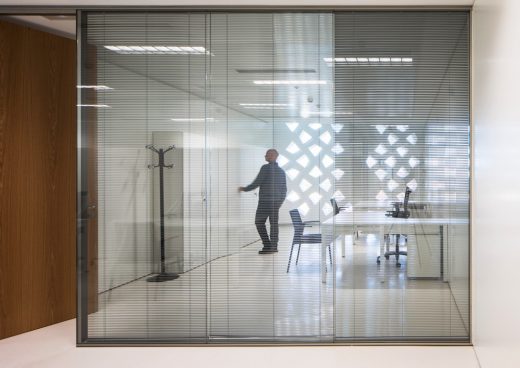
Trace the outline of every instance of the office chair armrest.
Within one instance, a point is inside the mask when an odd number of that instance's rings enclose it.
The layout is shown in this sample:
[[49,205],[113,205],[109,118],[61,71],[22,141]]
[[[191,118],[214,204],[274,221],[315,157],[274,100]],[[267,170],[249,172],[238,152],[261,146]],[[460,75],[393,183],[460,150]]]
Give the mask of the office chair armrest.
[[320,223],[320,221],[318,220],[314,220],[312,221],[307,221],[303,222],[305,228],[306,227],[311,227],[315,225],[319,225]]

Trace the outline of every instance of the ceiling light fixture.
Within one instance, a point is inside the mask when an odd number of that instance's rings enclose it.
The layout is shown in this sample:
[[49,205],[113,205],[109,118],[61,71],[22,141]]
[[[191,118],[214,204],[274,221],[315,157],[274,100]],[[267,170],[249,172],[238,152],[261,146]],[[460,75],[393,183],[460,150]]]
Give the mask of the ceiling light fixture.
[[326,58],[322,59],[331,67],[333,62],[339,64],[351,64],[374,65],[384,65],[407,64],[413,63],[413,57],[373,57],[368,56],[364,57],[348,57]]
[[157,54],[180,55],[213,55],[203,47],[199,46],[194,47],[188,46],[114,46],[108,45],[103,47],[107,49],[115,52],[119,54],[131,54],[135,55],[144,54]]
[[103,85],[78,85],[77,88],[82,89],[92,89],[101,91],[102,90],[113,90],[113,88]]
[[257,85],[323,85],[327,84],[327,81],[323,80],[256,80],[252,82]]
[[78,104],[77,107],[89,107],[104,108],[108,108],[111,106],[104,104]]
[[214,118],[172,118],[171,121],[178,122],[203,122],[207,120],[210,121],[214,120]]

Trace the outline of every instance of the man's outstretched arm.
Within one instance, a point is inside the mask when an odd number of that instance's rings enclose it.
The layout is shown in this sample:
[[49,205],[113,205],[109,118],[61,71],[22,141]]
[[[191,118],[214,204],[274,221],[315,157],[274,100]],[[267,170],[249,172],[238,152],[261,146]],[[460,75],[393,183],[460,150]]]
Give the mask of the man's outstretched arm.
[[264,180],[266,174],[265,170],[265,166],[262,166],[262,167],[254,181],[252,183],[245,187],[239,187],[239,191],[243,191],[247,192],[255,189],[261,185]]

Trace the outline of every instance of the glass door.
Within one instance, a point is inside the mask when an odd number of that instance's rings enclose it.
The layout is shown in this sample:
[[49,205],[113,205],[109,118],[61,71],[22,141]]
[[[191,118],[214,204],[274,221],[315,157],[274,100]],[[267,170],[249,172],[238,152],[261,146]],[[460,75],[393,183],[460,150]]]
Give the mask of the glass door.
[[[330,200],[334,187],[333,170],[334,166],[333,139],[333,73],[323,58],[332,58],[332,13],[211,13],[209,31],[208,48],[210,52],[207,97],[207,154],[208,216],[209,332],[211,341],[333,341],[332,309],[334,288],[321,281],[322,254],[321,247],[322,222],[331,217]],[[296,210],[303,222],[314,221],[304,232],[314,234],[311,244],[297,244],[294,236],[300,225],[293,225],[290,210]],[[334,249],[330,248],[326,261],[330,277]],[[258,253],[271,245],[277,252]],[[258,233],[266,226],[264,240]]]

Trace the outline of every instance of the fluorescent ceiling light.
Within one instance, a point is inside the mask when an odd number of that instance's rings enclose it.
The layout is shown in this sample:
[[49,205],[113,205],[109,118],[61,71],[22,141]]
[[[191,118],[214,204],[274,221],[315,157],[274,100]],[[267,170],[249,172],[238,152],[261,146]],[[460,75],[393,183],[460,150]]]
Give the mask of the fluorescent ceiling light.
[[210,121],[215,119],[211,118],[173,118],[170,120],[177,122],[203,122],[207,120]]
[[341,64],[358,64],[360,63],[364,65],[383,65],[408,64],[413,63],[413,57],[399,57],[395,56],[391,57],[384,56],[382,57],[363,56],[359,57],[346,57],[326,58],[322,59],[331,67],[333,62]]
[[241,103],[238,105],[246,107],[275,107],[290,106],[294,106],[290,104],[274,103]]
[[195,47],[189,46],[114,46],[108,45],[103,47],[107,49],[115,52],[119,54],[153,54],[196,55],[207,55],[212,54],[203,47],[199,46]]
[[103,85],[78,85],[77,88],[82,89],[86,89],[103,90],[112,90],[113,88]]
[[327,81],[323,80],[256,80],[252,83],[259,85],[322,85],[327,84]]
[[108,108],[111,106],[104,104],[78,104],[77,107],[89,107],[104,108]]

